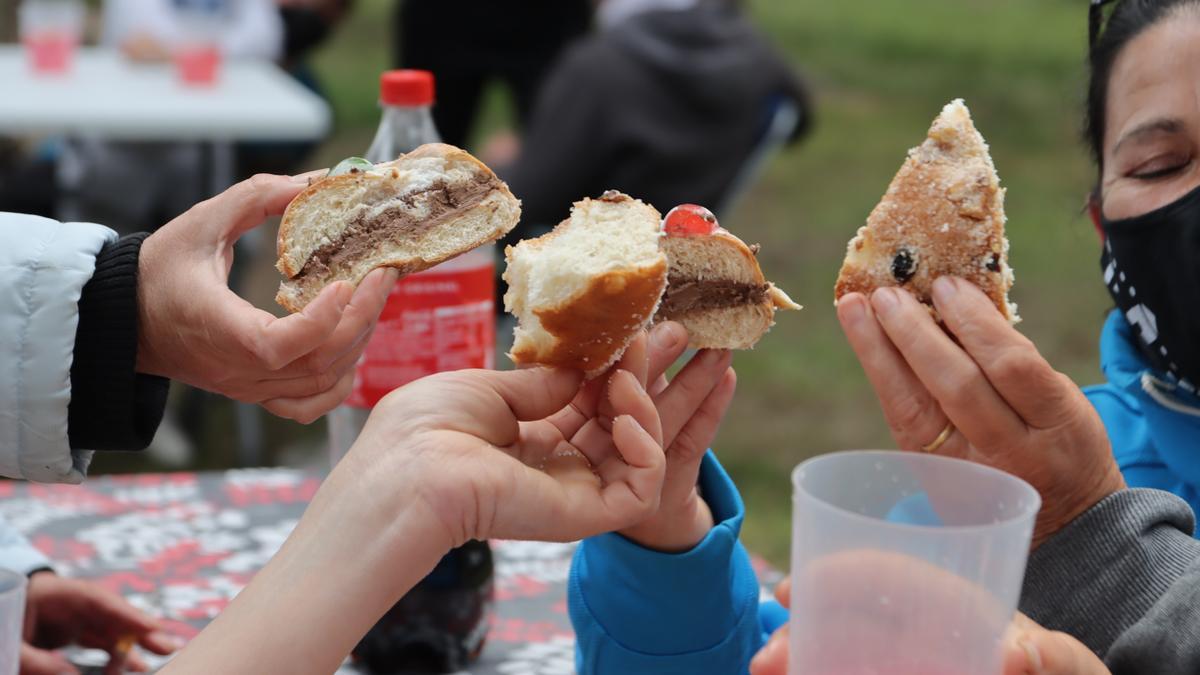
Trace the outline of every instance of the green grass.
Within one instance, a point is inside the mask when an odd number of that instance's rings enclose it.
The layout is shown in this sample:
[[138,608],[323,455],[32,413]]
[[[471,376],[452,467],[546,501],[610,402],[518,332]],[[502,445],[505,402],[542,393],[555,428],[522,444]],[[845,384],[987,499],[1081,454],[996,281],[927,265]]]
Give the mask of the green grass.
[[[1097,240],[1080,210],[1093,174],[1077,137],[1083,81],[1086,3],[1070,0],[750,0],[753,17],[815,86],[818,102],[816,131],[802,146],[777,158],[748,198],[723,223],[748,240],[763,243],[764,270],[807,309],[784,317],[758,350],[738,355],[739,392],[716,446],[746,496],[749,512],[744,535],[749,546],[778,565],[787,565],[790,497],[788,472],[798,461],[827,451],[891,446],[873,395],[838,328],[831,303],[832,286],[847,241],[881,195],[908,148],[920,142],[932,118],[950,98],[965,97],[991,147],[1008,195],[1009,230],[1018,282],[1013,294],[1025,320],[1021,326],[1054,364],[1082,383],[1098,380],[1095,343],[1108,300],[1099,281]],[[315,63],[335,106],[337,130],[312,163],[323,166],[366,148],[377,121],[376,92],[378,73],[389,65],[392,2],[362,0]],[[492,90],[475,139],[506,124],[510,118],[503,91]],[[272,423],[273,438],[295,436]]]

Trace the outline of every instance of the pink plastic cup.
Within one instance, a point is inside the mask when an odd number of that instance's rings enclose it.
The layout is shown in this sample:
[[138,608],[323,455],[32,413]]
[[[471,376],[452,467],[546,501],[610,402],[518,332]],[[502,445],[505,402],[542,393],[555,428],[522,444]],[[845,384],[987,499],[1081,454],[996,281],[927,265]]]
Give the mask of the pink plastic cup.
[[28,0],[19,6],[19,33],[31,68],[35,73],[48,75],[63,74],[70,70],[74,54],[81,40],[84,18],[84,6],[77,0]]

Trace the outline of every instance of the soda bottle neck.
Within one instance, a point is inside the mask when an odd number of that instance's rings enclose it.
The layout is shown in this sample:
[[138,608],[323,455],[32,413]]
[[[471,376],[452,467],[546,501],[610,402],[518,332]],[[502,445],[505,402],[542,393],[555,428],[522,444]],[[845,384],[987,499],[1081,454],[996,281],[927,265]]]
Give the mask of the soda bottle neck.
[[394,106],[384,105],[380,126],[365,158],[375,163],[394,160],[400,155],[411,151],[422,144],[440,142],[440,138],[433,121],[430,106]]

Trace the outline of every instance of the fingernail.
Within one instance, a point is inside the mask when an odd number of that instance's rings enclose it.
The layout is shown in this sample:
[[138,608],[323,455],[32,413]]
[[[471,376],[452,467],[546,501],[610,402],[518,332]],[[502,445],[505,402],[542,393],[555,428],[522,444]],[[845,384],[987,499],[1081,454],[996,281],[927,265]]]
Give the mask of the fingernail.
[[291,182],[299,184],[311,184],[312,181],[324,174],[327,171],[323,169],[318,169],[289,177]]
[[871,303],[875,310],[879,315],[886,316],[891,314],[899,308],[899,299],[897,291],[891,288],[882,288],[873,293],[871,299]]
[[384,272],[383,282],[381,285],[380,294],[382,298],[386,300],[389,296],[394,288],[399,278],[399,275],[397,271],[393,269],[389,269]]
[[947,302],[953,299],[959,290],[955,278],[944,276],[936,279],[933,285],[932,290],[935,302]]
[[355,288],[353,284],[346,282],[341,282],[341,286],[338,290],[337,295],[337,299],[340,306],[344,308],[350,303],[353,298],[355,292]]
[[856,325],[862,322],[866,317],[866,298],[858,294],[853,294],[843,298],[839,305],[840,312],[845,322],[851,325]]
[[679,341],[679,336],[675,324],[667,321],[656,326],[652,329],[650,337],[652,346],[656,349],[666,351],[676,346]]
[[1028,636],[1023,636],[1018,639],[1018,645],[1025,653],[1028,662],[1027,672],[1031,675],[1036,675],[1043,672],[1043,662],[1039,652],[1034,644],[1028,640]]

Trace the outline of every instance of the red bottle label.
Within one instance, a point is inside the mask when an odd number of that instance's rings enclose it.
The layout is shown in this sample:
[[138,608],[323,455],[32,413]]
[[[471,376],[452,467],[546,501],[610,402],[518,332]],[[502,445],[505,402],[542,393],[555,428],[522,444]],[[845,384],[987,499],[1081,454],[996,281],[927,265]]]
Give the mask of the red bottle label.
[[494,279],[492,265],[447,271],[432,270],[402,278],[391,293],[373,335],[356,367],[354,389],[346,404],[361,408],[371,408],[387,393],[409,382],[434,373],[463,369],[493,368],[495,353]]

